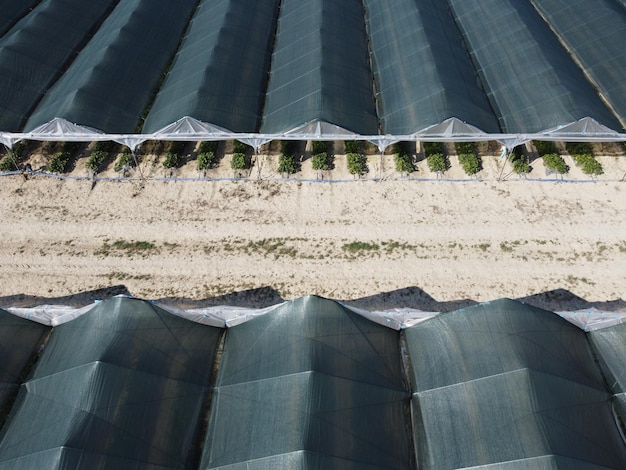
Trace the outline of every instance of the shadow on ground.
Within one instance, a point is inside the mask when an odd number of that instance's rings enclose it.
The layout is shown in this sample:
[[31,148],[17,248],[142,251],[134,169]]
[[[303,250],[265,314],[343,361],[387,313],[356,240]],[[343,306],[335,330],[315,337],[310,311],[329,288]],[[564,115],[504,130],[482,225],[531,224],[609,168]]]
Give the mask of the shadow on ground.
[[[367,310],[382,310],[396,308],[411,308],[425,311],[442,312],[452,311],[479,303],[471,299],[460,299],[448,301],[438,301],[425,291],[417,286],[411,286],[405,288],[350,300],[335,299],[347,305]],[[263,308],[278,304],[284,301],[280,293],[271,286],[240,291],[200,300],[186,298],[168,297],[156,299],[147,299],[163,304],[186,309],[224,305],[251,308]],[[33,307],[46,304],[80,307],[118,295],[133,296],[124,284],[106,288],[83,292],[61,297],[47,297],[22,294],[0,297],[0,307]],[[626,311],[626,301],[622,299],[592,302],[586,300],[565,289],[557,289],[515,299],[524,303],[550,311],[568,311],[595,308],[605,311]]]

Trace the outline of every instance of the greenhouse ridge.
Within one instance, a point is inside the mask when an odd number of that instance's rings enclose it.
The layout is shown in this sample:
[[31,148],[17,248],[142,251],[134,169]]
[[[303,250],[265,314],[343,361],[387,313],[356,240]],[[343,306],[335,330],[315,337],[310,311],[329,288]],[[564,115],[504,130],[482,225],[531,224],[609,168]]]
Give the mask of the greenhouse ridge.
[[[533,139],[626,140],[626,94],[623,40],[626,30],[626,10],[619,0],[446,0],[344,0],[180,0],[174,8],[171,0],[105,0],[93,5],[77,0],[1,1],[4,13],[0,28],[0,139],[8,146],[21,139],[56,140],[115,140],[133,147],[147,139],[221,140],[234,137],[255,147],[274,139],[368,139],[383,148],[398,140],[497,140],[509,147]],[[582,119],[595,123],[592,129],[582,125],[556,137],[553,133]],[[444,125],[454,119],[464,126]]]

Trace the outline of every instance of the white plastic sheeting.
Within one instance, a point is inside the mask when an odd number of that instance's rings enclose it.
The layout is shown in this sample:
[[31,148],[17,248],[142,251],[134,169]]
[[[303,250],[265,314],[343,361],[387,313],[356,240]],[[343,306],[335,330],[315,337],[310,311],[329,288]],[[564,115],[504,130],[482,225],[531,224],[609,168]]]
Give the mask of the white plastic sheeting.
[[57,326],[70,321],[86,313],[96,306],[96,302],[85,307],[77,308],[59,305],[43,305],[31,308],[11,307],[3,309],[12,314],[48,326]]
[[561,317],[585,331],[594,331],[614,326],[621,323],[626,323],[626,312],[618,312],[602,311],[595,308],[573,311],[567,311],[555,312]]
[[389,145],[401,141],[427,141],[450,142],[477,141],[498,141],[509,149],[532,140],[557,141],[612,142],[626,142],[626,134],[615,131],[588,117],[534,134],[495,134],[487,133],[469,124],[452,117],[438,124],[409,135],[362,135],[322,121],[314,121],[285,132],[277,134],[238,133],[186,116],[152,134],[107,134],[57,118],[27,133],[0,133],[0,141],[8,147],[23,139],[43,141],[70,141],[87,142],[109,140],[128,146],[133,150],[144,141],[151,140],[169,141],[173,140],[196,141],[225,140],[238,140],[258,149],[262,145],[273,140],[356,140],[373,142],[383,152]]
[[395,330],[399,330],[410,327],[429,319],[439,314],[439,312],[431,312],[408,308],[393,308],[386,310],[374,311],[370,311],[349,306],[350,305],[343,305],[348,309],[366,318],[371,321],[388,327]]
[[[223,328],[230,328],[271,312],[285,303],[285,302],[264,308],[249,308],[223,305],[210,307],[189,309],[182,309],[158,303],[156,305],[169,313],[201,324]],[[411,327],[436,316],[440,313],[409,308],[391,308],[384,310],[375,310],[371,311],[342,304],[346,308],[366,318],[371,321],[395,330],[400,330]],[[29,308],[17,307],[8,307],[3,309],[11,314],[49,326],[56,326],[70,321],[88,312],[97,305],[98,301],[92,304],[79,308],[60,305],[43,305]],[[594,331],[614,326],[621,323],[626,323],[626,312],[618,312],[604,311],[594,308],[573,311],[560,311],[554,313],[585,331]]]

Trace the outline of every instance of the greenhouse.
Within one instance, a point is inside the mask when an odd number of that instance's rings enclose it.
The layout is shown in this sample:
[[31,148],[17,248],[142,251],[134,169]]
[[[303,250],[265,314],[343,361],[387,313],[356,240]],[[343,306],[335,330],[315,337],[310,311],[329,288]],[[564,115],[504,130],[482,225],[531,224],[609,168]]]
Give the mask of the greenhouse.
[[[626,141],[626,64],[623,40],[626,34],[626,8],[622,0],[445,0],[399,0],[392,4],[385,0],[314,0],[304,3],[293,0],[195,0],[173,1],[105,0],[94,5],[74,0],[43,0],[24,2],[1,0],[3,16],[0,22],[0,141],[9,147],[19,140],[85,141],[112,140],[134,148],[148,140],[239,140],[257,149],[270,140],[361,140],[375,143],[381,150],[398,141],[498,141],[509,148],[530,140]],[[440,126],[449,130],[449,122],[459,122],[473,131],[437,132]],[[585,128],[554,134],[564,127],[582,122]]]
[[624,389],[626,315],[592,310],[557,314],[505,298],[446,313],[422,312],[409,309],[369,312],[348,307],[332,300],[309,296],[260,310],[226,307],[186,310],[118,296],[80,309],[48,306],[0,310],[0,349],[2,353],[0,409],[0,470],[41,468],[192,469],[443,469],[480,468],[535,469],[620,469],[626,460]]

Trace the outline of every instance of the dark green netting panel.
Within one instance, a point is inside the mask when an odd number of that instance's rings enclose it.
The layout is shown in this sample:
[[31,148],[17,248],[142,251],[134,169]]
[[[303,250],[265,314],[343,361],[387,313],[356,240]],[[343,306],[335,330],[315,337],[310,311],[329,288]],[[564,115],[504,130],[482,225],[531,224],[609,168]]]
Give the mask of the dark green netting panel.
[[[184,468],[195,451],[202,412],[208,398],[210,376],[217,347],[222,330],[192,322],[170,314],[146,302],[116,298],[101,303],[84,315],[54,329],[31,379],[23,385],[0,442],[0,469],[75,468],[70,464],[78,459],[81,468],[118,468],[123,469],[166,468]],[[59,461],[58,466],[50,466],[51,455]]]
[[12,132],[20,131],[24,125],[29,114],[51,84],[68,66],[93,32],[93,30],[101,21],[118,0],[105,0],[94,2],[86,2],[82,0],[44,0],[35,10],[23,18],[10,32],[0,39],[0,118],[0,130]]
[[13,0],[0,0],[0,11],[2,14],[0,17],[0,37],[6,33],[12,26],[35,6],[41,0],[23,0],[19,1]]
[[469,122],[486,132],[499,133],[498,122],[483,91],[479,86],[477,74],[463,45],[460,34],[444,2],[429,0],[418,2],[414,0],[364,0],[365,6],[374,76],[378,93],[378,106],[383,134],[410,134],[453,117]]
[[[412,369],[414,438],[419,468],[441,470],[480,466],[511,469],[542,468],[621,468],[626,460],[626,450],[612,414],[610,396],[604,385],[584,332],[554,314],[509,300],[501,300],[441,315],[404,331]],[[566,466],[551,457],[581,462],[577,465]]]
[[590,332],[588,334],[593,347],[596,352],[598,360],[611,390],[615,395],[614,401],[619,414],[623,423],[626,423],[626,324],[620,324],[611,327]]
[[535,0],[538,9],[548,21],[561,40],[580,63],[615,111],[626,122],[626,51],[626,9],[616,4],[614,0],[597,0],[593,2],[582,0]]
[[11,399],[25,378],[24,374],[28,373],[30,364],[37,352],[38,345],[50,328],[38,323],[18,317],[0,309],[0,427],[4,421]]
[[182,46],[146,120],[143,132],[154,132],[186,115],[236,132],[257,132],[260,123],[278,9],[278,0],[203,0],[191,24]]
[[323,121],[360,134],[378,134],[378,125],[373,94],[373,78],[369,67],[363,6],[360,0],[312,0],[304,2],[300,0],[282,0],[261,131],[265,133],[278,133],[288,131],[312,121]]
[[198,0],[181,0],[174,2],[170,0],[125,0],[118,5],[64,75],[48,92],[26,124],[26,131],[31,130],[57,117],[109,133],[135,133],[142,113],[152,97],[156,86],[170,59],[175,53],[180,38]]
[[286,304],[266,315],[230,329],[227,334],[214,398],[201,468],[278,468],[282,469],[311,468],[410,468],[410,448],[405,419],[409,393],[404,386],[397,332],[369,321],[334,302],[316,297],[306,297]]
[[514,0],[448,0],[492,105],[500,117],[500,126],[504,132],[536,132],[572,122],[588,116],[611,128],[622,128],[616,118],[603,103],[595,90],[541,17],[529,2]]

